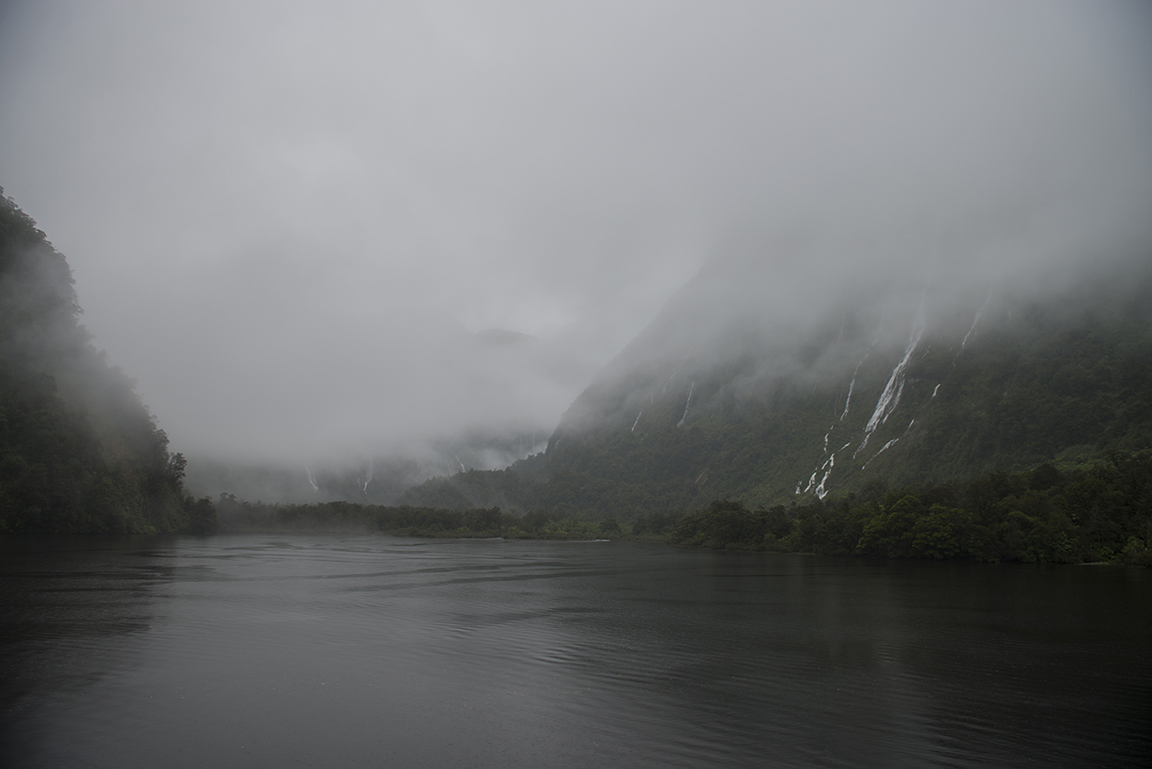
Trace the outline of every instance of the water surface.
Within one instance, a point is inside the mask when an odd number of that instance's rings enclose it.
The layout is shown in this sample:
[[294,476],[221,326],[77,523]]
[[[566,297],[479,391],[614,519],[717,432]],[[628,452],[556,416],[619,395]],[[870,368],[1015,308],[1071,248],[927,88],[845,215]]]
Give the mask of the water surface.
[[1152,754],[1152,572],[1140,569],[868,561],[792,555],[709,552],[633,543],[411,540],[371,536],[249,536],[25,540],[2,543],[0,575],[0,765],[15,767],[341,767],[1060,766],[1145,766]]

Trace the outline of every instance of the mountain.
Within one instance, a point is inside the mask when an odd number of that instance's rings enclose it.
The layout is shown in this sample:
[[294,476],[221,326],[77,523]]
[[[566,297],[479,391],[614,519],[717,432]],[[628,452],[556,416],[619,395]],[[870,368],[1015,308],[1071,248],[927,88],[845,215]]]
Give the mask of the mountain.
[[188,498],[183,490],[184,457],[167,452],[167,436],[160,430],[123,372],[109,365],[78,320],[79,309],[67,260],[53,248],[31,218],[0,192],[0,533],[96,533],[207,532],[215,527],[215,510],[208,501]]
[[488,470],[505,467],[520,459],[540,451],[546,444],[547,430],[510,429],[503,432],[490,430],[474,431],[459,436],[426,441],[410,446],[406,452],[393,451],[358,460],[331,460],[292,466],[215,459],[205,456],[190,456],[187,468],[186,485],[197,493],[216,498],[224,494],[244,500],[275,504],[306,504],[338,501],[380,505],[391,505],[407,489],[432,477],[451,474],[468,469]]
[[761,507],[862,490],[872,483],[925,484],[1031,467],[1044,462],[1079,464],[1115,451],[1144,451],[1152,444],[1152,259],[1100,263],[1054,278],[936,284],[847,281],[838,290],[812,291],[812,283],[781,285],[771,269],[755,259],[739,258],[712,261],[573,403],[550,439],[546,452],[498,473],[466,473],[430,481],[403,494],[402,503],[463,507],[489,506],[627,519],[654,512],[692,509],[724,497]]
[[[577,356],[565,354],[562,346],[508,329],[490,328],[474,333],[437,315],[441,329],[422,340],[412,355],[364,356],[369,367],[345,372],[337,389],[352,399],[318,398],[306,417],[316,428],[315,443],[298,445],[284,432],[279,451],[258,449],[268,441],[259,437],[225,449],[230,432],[188,451],[186,486],[216,499],[222,494],[276,505],[339,501],[383,505],[392,504],[405,490],[428,479],[469,469],[494,470],[543,450],[560,411],[595,373],[595,368]],[[278,411],[282,422],[288,411]]]

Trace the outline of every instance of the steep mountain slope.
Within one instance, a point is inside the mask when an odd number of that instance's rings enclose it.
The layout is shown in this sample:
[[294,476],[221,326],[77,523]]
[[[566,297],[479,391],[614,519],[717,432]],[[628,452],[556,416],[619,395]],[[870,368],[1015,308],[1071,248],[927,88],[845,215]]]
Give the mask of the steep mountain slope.
[[182,485],[184,458],[167,452],[167,438],[135,394],[131,381],[94,349],[84,328],[77,322],[78,307],[66,258],[54,250],[33,221],[0,192],[0,533],[208,531],[214,526],[215,512],[210,503],[185,498]]
[[1145,260],[1089,270],[1059,287],[1037,291],[1023,283],[963,290],[900,289],[846,293],[832,300],[767,307],[746,299],[751,287],[769,285],[770,277],[737,260],[709,266],[575,402],[551,438],[546,454],[497,474],[469,473],[429,482],[401,497],[406,504],[499,505],[626,518],[653,511],[694,508],[720,497],[765,505],[858,490],[873,481],[898,484],[933,482],[1031,466],[1049,460],[1081,461],[1110,451],[1152,448],[1152,271]]

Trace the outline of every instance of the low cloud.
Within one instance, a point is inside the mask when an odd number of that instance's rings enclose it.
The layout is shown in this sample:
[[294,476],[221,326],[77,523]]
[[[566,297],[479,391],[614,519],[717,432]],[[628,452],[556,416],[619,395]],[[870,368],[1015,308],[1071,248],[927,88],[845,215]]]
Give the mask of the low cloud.
[[[974,286],[1032,275],[1036,286],[1067,280],[1084,261],[1148,249],[1152,192],[1149,14],[1136,4],[777,4],[429,2],[408,4],[211,3],[138,5],[63,1],[12,5],[0,18],[0,182],[69,258],[95,342],[131,374],[177,450],[269,462],[396,450],[461,432],[548,429],[585,385],[709,259],[753,259],[762,277],[737,291],[773,304],[781,321],[875,286]],[[493,327],[530,335],[530,343],[495,348],[477,334]]]

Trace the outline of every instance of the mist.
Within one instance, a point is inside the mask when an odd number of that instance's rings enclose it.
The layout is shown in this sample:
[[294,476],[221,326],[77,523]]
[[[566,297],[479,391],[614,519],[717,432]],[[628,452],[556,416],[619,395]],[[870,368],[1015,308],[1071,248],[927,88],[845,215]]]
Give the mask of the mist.
[[[1004,285],[1035,294],[1058,291],[1095,264],[1148,257],[1152,240],[1152,12],[1138,3],[778,4],[598,3],[228,4],[26,3],[0,11],[0,183],[68,257],[93,341],[129,373],[178,452],[230,461],[299,463],[421,452],[463,436],[548,433],[575,398],[690,280],[735,260],[750,265],[741,281],[696,279],[734,310],[756,307],[763,323],[785,330],[825,316],[849,296],[928,295],[939,306]],[[708,338],[716,319],[704,314],[683,333]]]

